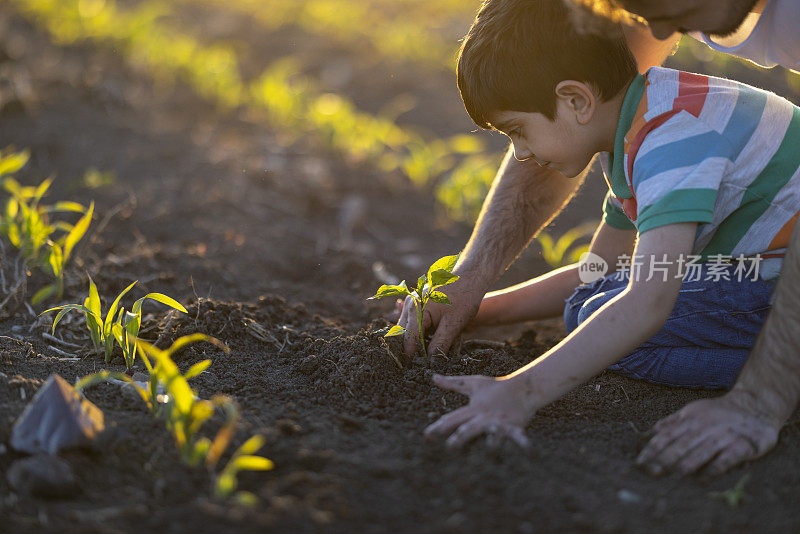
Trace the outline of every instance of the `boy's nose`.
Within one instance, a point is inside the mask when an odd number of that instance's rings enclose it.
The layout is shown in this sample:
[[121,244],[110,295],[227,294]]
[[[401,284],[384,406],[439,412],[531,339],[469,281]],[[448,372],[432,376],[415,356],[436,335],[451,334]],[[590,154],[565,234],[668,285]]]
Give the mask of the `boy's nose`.
[[513,146],[514,150],[514,156],[516,160],[520,161],[524,161],[531,158],[533,154],[530,150],[515,143]]

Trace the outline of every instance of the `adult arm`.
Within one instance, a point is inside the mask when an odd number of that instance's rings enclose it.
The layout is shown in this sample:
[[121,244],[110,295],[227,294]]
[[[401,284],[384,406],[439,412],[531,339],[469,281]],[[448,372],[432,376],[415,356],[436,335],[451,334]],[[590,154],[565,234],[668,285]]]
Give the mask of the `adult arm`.
[[695,237],[696,223],[679,223],[652,229],[641,235],[635,251],[636,257],[661,260],[664,253],[668,262],[667,274],[658,276],[632,276],[627,288],[600,308],[585,322],[557,345],[528,365],[505,377],[495,378],[482,376],[456,377],[435,376],[435,383],[439,386],[466,394],[471,398],[469,404],[444,416],[425,430],[427,437],[447,438],[448,445],[460,446],[483,433],[504,434],[523,445],[527,442],[523,430],[525,424],[536,411],[587,380],[642,344],[661,328],[671,312],[678,295],[682,281],[679,271],[679,256],[690,252]]
[[780,430],[797,407],[800,396],[800,231],[795,230],[783,265],[773,307],[757,340],[754,348],[731,391],[719,397],[694,401],[655,425],[656,434],[641,452],[636,461],[654,475],[670,471],[687,474],[705,467],[712,474],[722,473],[733,466],[762,456],[774,447]]
[[[576,179],[569,179],[557,172],[541,167],[533,161],[517,161],[513,155],[513,149],[508,150],[484,203],[474,230],[453,271],[461,278],[440,290],[446,292],[451,302],[450,307],[429,302],[423,318],[423,329],[435,328],[435,332],[428,346],[429,353],[441,352],[446,353],[455,338],[472,319],[488,289],[515,259],[536,234],[554,218],[567,203],[584,179],[584,174]],[[410,297],[404,304],[398,324],[407,329],[404,338],[404,350],[409,357],[416,351],[417,320]]]

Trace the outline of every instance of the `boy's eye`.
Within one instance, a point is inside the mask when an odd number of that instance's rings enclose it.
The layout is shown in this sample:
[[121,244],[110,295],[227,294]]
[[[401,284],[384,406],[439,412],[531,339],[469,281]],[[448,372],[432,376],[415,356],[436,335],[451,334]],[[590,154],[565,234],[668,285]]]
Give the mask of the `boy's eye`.
[[517,127],[516,127],[509,132],[511,136],[520,137],[521,137],[521,128]]

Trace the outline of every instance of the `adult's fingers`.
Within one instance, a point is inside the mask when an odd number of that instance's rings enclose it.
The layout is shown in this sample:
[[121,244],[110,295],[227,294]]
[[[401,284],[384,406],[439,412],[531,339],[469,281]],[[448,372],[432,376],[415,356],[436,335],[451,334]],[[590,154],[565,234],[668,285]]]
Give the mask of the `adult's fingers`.
[[671,467],[681,475],[686,475],[696,472],[704,466],[723,450],[730,445],[730,437],[723,429],[717,428],[715,431],[707,435],[704,440],[693,447],[686,450],[682,458]]
[[724,449],[720,452],[708,468],[709,475],[718,475],[723,473],[732,467],[742,462],[756,458],[758,455],[754,450],[751,444],[745,440],[739,439],[733,441]]
[[640,453],[635,462],[640,465],[649,463],[663,454],[664,450],[671,446],[676,440],[687,434],[694,435],[700,426],[700,422],[695,418],[685,419],[669,416],[671,424],[656,425],[657,433],[647,444]]

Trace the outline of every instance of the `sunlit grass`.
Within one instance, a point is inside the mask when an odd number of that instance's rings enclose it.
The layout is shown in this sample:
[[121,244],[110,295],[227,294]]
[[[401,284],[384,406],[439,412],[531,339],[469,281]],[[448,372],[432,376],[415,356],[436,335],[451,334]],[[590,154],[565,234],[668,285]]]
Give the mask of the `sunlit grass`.
[[[22,13],[40,22],[60,44],[69,44],[85,40],[92,40],[111,45],[133,63],[145,68],[157,79],[168,81],[179,79],[187,83],[199,94],[227,108],[243,107],[257,114],[264,113],[272,125],[296,138],[303,136],[313,139],[338,152],[353,163],[370,162],[385,172],[399,171],[416,184],[432,187],[441,182],[438,197],[443,203],[454,196],[447,192],[454,182],[447,177],[453,176],[459,184],[467,177],[487,179],[486,158],[463,157],[486,152],[482,139],[461,134],[448,139],[432,138],[411,128],[398,126],[392,119],[361,112],[351,101],[342,95],[324,91],[312,79],[300,73],[300,66],[291,57],[276,61],[250,84],[243,82],[238,58],[233,47],[220,43],[205,44],[160,21],[169,12],[174,2],[162,0],[144,1],[131,10],[121,9],[111,0],[12,0]],[[466,201],[483,195],[470,195],[447,207],[447,212],[455,219],[467,219],[477,211],[477,206],[467,206]],[[473,186],[485,193],[489,185],[488,180]]]

